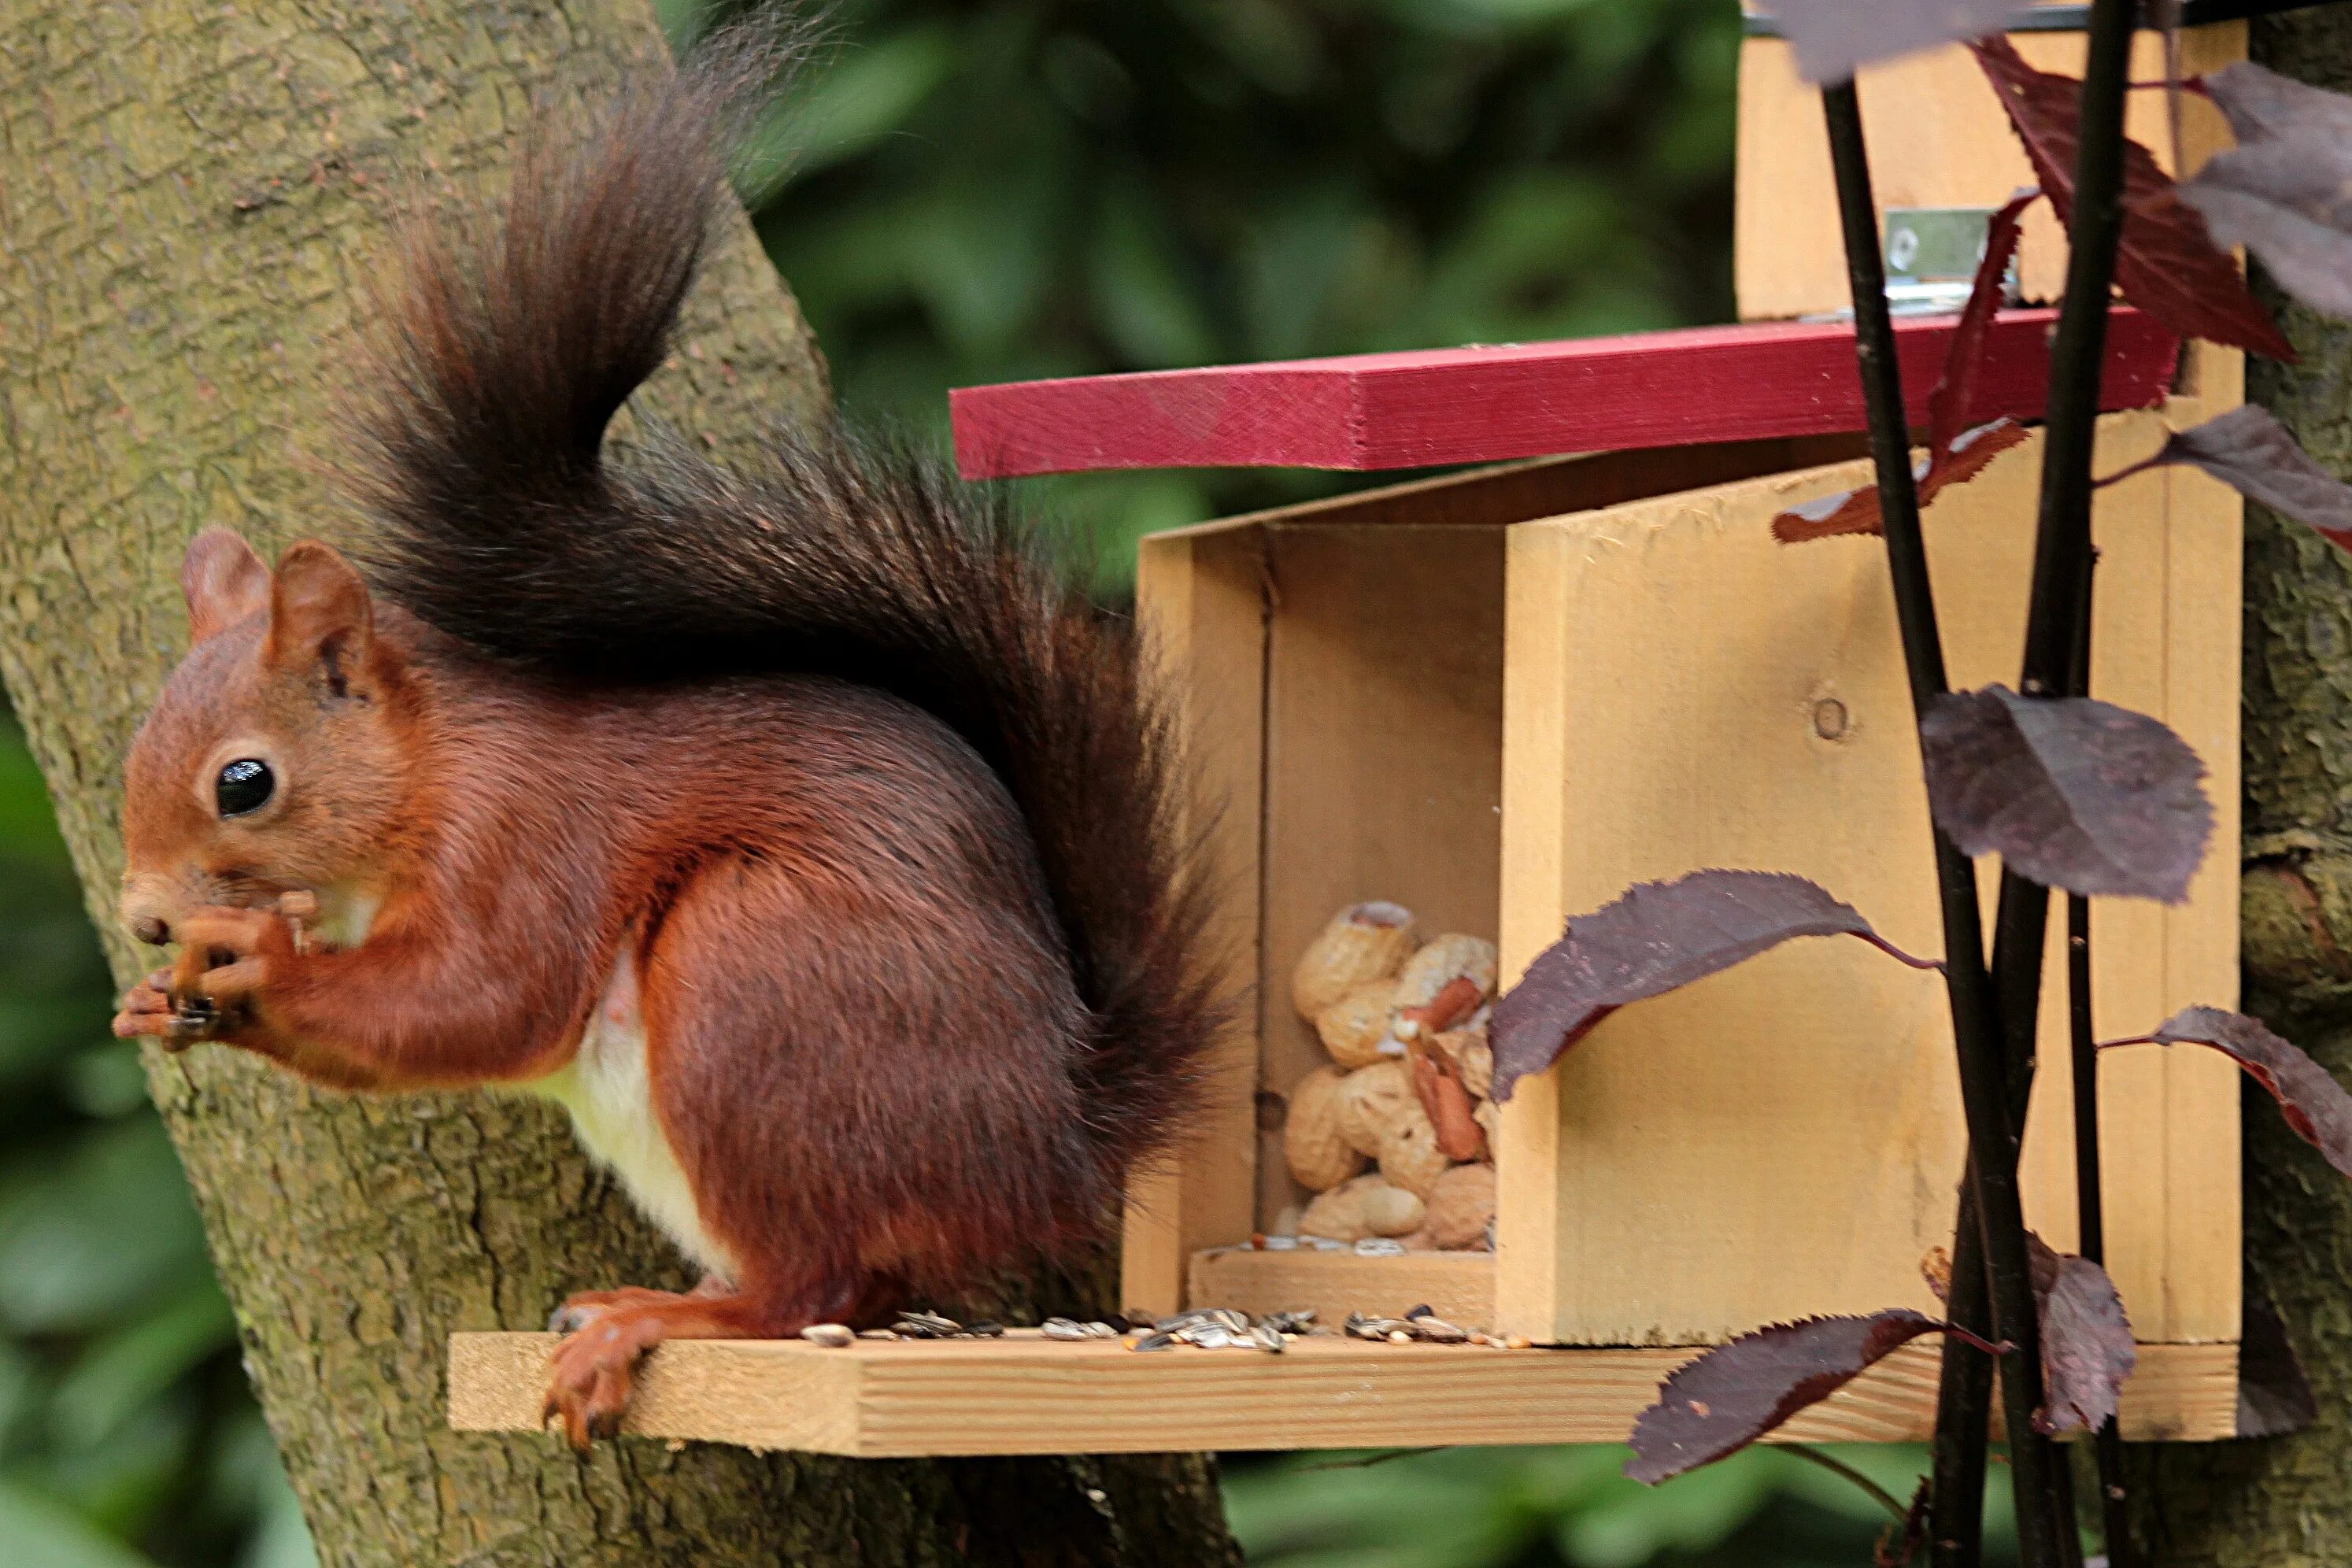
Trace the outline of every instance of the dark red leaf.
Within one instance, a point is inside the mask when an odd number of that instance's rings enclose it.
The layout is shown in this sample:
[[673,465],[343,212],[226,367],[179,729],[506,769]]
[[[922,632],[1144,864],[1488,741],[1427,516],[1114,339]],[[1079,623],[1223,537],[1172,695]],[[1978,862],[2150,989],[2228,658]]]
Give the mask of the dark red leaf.
[[[2126,298],[2178,334],[2209,339],[2286,361],[2294,358],[2292,348],[2246,287],[2233,258],[2216,246],[2198,214],[2182,201],[2147,148],[2126,140],[2124,197],[2126,220],[2116,263],[2116,284]],[[2074,174],[2079,134],[2079,81],[2032,68],[2003,36],[1992,36],[1971,45],[2059,216],[2071,226]]]
[[2122,1385],[2136,1366],[2137,1353],[2130,1326],[2113,1282],[2099,1264],[2078,1256],[2055,1256],[2048,1286],[2037,1285],[2041,1297],[2040,1324],[2046,1404],[2034,1421],[2039,1429],[2053,1436],[2076,1430],[2096,1430],[2116,1413]]
[[1518,1079],[1543,1071],[1616,1007],[1661,994],[1713,974],[1794,938],[1842,934],[1860,937],[1893,952],[1860,913],[1808,879],[1786,874],[1711,868],[1669,882],[1640,883],[1610,905],[1571,920],[1561,939],[1537,956],[1519,983],[1497,1000],[1489,1029],[1494,1053],[1492,1099],[1507,1100]]
[[2160,1026],[2150,1038],[2161,1044],[2197,1043],[2210,1046],[2230,1056],[2275,1099],[2289,1127],[2317,1149],[2339,1173],[2352,1177],[2352,1097],[2320,1064],[2250,1016],[2217,1008],[2200,1006],[2185,1009]]
[[1881,0],[1864,5],[1853,0],[1770,0],[1767,6],[1795,50],[1801,73],[1811,83],[1834,83],[1852,77],[1859,65],[1998,30],[2014,7],[2015,0]]
[[1799,1411],[1829,1396],[1902,1345],[1947,1326],[1913,1310],[1895,1309],[1864,1317],[1830,1317],[1775,1325],[1737,1338],[1683,1365],[1662,1384],[1658,1400],[1641,1414],[1630,1439],[1633,1453],[1624,1472],[1637,1481],[1654,1485],[1736,1452],[1778,1426]]
[[2250,1293],[2243,1300],[2239,1353],[2239,1387],[2235,1435],[2242,1438],[2283,1436],[2304,1429],[2315,1422],[2318,1413],[2315,1396],[2304,1368],[2286,1334],[2285,1326],[2267,1297]]
[[[1919,505],[1927,508],[1943,489],[1975,479],[1996,458],[2027,439],[2029,430],[2004,416],[1959,433],[1952,446],[1930,461],[1914,459]],[[1884,534],[1883,517],[1877,487],[1874,485],[1810,501],[1776,515],[1772,526],[1774,536],[1780,543],[1798,543],[1836,536]]]
[[2266,409],[2248,404],[2170,437],[2153,462],[2191,464],[2266,507],[2307,524],[2340,548],[2352,551],[2352,489],[2313,459]]
[[2217,243],[2247,246],[2286,290],[2319,310],[2340,317],[2352,317],[2352,100],[2290,79],[2252,64],[2238,64],[2211,75],[2207,89],[2229,118],[2242,145],[2211,160],[2181,190],[2181,197],[2201,214]]
[[1775,539],[1781,543],[1796,543],[1839,536],[1883,534],[1883,520],[1878,488],[1874,484],[1800,504],[1776,515],[1771,527]]
[[2087,895],[2122,895],[2181,902],[2211,835],[2214,816],[2200,783],[2207,770],[2188,744],[2153,718],[2091,699],[2028,699],[1998,686],[1938,697],[1920,726],[1929,802],[1936,820],[1966,854],[2002,854],[2006,867],[2036,882]]
[[1944,371],[1929,399],[1930,452],[1939,460],[1961,440],[1974,412],[1977,386],[1985,356],[1986,333],[2005,299],[2008,272],[2021,239],[2022,213],[2041,194],[2038,190],[2020,193],[1994,215],[1989,225],[1984,255],[1980,258],[1969,298],[1962,311],[1948,351]]

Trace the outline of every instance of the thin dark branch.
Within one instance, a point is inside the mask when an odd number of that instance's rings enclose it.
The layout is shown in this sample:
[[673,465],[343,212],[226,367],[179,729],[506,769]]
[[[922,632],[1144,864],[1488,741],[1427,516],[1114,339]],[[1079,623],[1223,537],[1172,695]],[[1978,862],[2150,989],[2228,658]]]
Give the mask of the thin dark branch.
[[1782,1451],[1841,1477],[1863,1490],[1889,1513],[1897,1526],[1908,1525],[1909,1513],[1906,1506],[1862,1472],[1820,1450],[1807,1445],[1784,1445]]
[[[2017,1179],[2017,1139],[2010,1128],[2000,1014],[1983,960],[1983,937],[1973,865],[1939,829],[1933,831],[1946,951],[1946,975],[1969,1134],[1978,1156],[1971,1163],[1990,1273],[1996,1335],[2018,1350],[2000,1359],[2000,1371],[2016,1474],[2021,1557],[2027,1568],[2063,1568],[2059,1521],[2051,1515],[2048,1475],[2055,1455],[2031,1425],[2042,1398],[2038,1330]],[[1823,89],[1825,116],[1836,178],[1856,322],[1857,355],[1869,420],[1898,626],[1916,710],[1921,718],[1948,685],[1911,464],[1908,430],[1878,247],[1877,220],[1855,88],[1850,80]]]
[[[2124,110],[2137,0],[2094,0],[2083,92],[2068,278],[2053,362],[2041,501],[2021,690],[2031,695],[2058,695],[2066,690],[2077,650],[2091,562],[2092,466],[2110,296],[2123,224]],[[2004,1037],[2010,1125],[2021,1127],[2031,1092],[2049,900],[2047,890],[2005,870],[1996,918],[1993,973]],[[1988,1417],[1982,1372],[1947,1353],[1937,1428],[1964,1448],[1947,1464],[1939,1449],[1938,1478],[1949,1470],[1955,1494],[1937,1500],[1930,1523],[1937,1568],[1974,1563],[1975,1516],[1981,1509],[1982,1458],[1965,1450],[1981,1447]],[[2076,1558],[2069,1473],[2054,1463],[2038,1478],[2048,1487],[2047,1511],[2071,1522],[2060,1548],[2069,1564]],[[1957,1243],[1951,1312],[1957,1319],[1982,1307],[1961,1270],[1968,1247]],[[1971,1536],[1969,1556],[1946,1555],[1940,1542],[1954,1531]],[[2028,1480],[2022,1468],[2016,1478],[2021,1506]]]
[[[2105,1265],[2104,1193],[2101,1152],[2098,1044],[2094,1021],[2090,902],[2086,897],[2070,893],[2067,898],[2069,1009],[2079,1253],[2083,1258]],[[2117,1419],[2111,1415],[2096,1431],[2095,1444],[2103,1533],[2109,1568],[2140,1568],[2141,1561],[2130,1525],[2122,1441]],[[2096,553],[2093,570],[2084,579],[2084,600],[2077,618],[2077,643],[2067,691],[2074,698],[2090,695]]]

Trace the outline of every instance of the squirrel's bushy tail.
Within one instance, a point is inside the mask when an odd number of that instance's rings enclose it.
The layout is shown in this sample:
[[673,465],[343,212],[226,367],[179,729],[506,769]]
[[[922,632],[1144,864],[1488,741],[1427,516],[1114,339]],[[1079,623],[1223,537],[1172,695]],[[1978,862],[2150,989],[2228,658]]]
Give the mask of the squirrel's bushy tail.
[[523,155],[503,210],[416,226],[382,336],[379,395],[357,413],[358,481],[379,525],[365,564],[387,596],[489,657],[579,681],[632,683],[759,673],[822,672],[887,690],[944,720],[1000,774],[1027,821],[1094,1027],[1081,1055],[1089,1134],[1108,1156],[1129,1160],[1172,1132],[1220,1016],[1200,955],[1206,889],[1186,872],[1174,735],[1148,687],[1132,624],[1087,602],[1006,507],[890,442],[863,441],[831,422],[776,432],[765,465],[734,472],[656,433],[623,465],[605,460],[606,424],[668,353],[673,325],[726,192],[716,136],[740,89],[765,79],[766,63],[740,47],[720,49],[562,147],[541,139]]

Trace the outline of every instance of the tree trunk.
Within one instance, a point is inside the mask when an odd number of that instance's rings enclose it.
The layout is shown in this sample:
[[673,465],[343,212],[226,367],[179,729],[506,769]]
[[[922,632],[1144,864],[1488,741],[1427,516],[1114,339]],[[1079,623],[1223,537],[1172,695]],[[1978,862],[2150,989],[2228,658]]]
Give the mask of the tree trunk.
[[[2245,769],[2243,950],[2246,1005],[2343,1078],[2352,1077],[2352,561],[2305,528],[2249,506],[2246,548]],[[2352,1187],[2288,1130],[2265,1095],[2247,1095],[2245,1197],[2248,1290],[2275,1303],[2317,1394],[2318,1423],[2295,1436],[2147,1450],[2140,1458],[2139,1522],[2158,1563],[2244,1568],[2352,1563]],[[2303,358],[2295,366],[2250,361],[2250,396],[2273,410],[2315,456],[2338,474],[2352,476],[2352,409],[2345,392],[2352,368],[2352,327],[2320,316],[2263,287]],[[2352,10],[2334,5],[2256,22],[2254,57],[2281,72],[2340,91],[2352,89]]]
[[[266,546],[348,526],[306,456],[323,453],[352,325],[396,192],[498,169],[537,93],[593,99],[631,71],[667,68],[646,0],[0,0],[0,668],[40,761],[121,978],[141,966],[110,920],[121,755],[185,635],[174,575],[182,542],[204,524],[230,523]],[[553,1437],[454,1436],[443,1418],[445,1337],[453,1328],[535,1328],[571,1289],[684,1282],[682,1264],[583,1159],[555,1113],[532,1100],[485,1096],[362,1100],[315,1094],[230,1052],[149,1058],[149,1078],[193,1179],[261,1397],[327,1563],[1213,1563],[1232,1561],[1209,1466],[1196,1458],[869,1464],[625,1440],[577,1459]],[[691,305],[683,352],[648,395],[683,429],[742,437],[761,418],[821,404],[824,373],[790,298],[739,223]]]

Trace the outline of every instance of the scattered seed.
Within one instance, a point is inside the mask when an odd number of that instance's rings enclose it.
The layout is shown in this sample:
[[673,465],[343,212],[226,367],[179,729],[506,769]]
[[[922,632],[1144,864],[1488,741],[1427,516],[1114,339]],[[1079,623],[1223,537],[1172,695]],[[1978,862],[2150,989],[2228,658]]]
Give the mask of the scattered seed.
[[857,1337],[864,1340],[879,1341],[896,1341],[901,1337],[888,1329],[873,1329],[860,1331]]
[[807,1326],[801,1332],[801,1338],[811,1342],[830,1348],[844,1348],[852,1344],[856,1337],[855,1331],[845,1325],[835,1323],[819,1323]]
[[1257,1242],[1260,1250],[1286,1251],[1297,1250],[1301,1243],[1297,1236],[1265,1236]]
[[1172,1334],[1161,1332],[1152,1332],[1132,1342],[1134,1351],[1146,1352],[1169,1350],[1180,1342]]
[[1286,1348],[1286,1342],[1282,1332],[1268,1324],[1262,1323],[1251,1331],[1249,1342],[1269,1353],[1281,1354]]
[[932,1339],[950,1337],[961,1332],[961,1326],[953,1320],[939,1314],[922,1311],[909,1311],[901,1314],[892,1327],[902,1338]]
[[1424,1315],[1411,1319],[1415,1337],[1428,1342],[1451,1344],[1466,1343],[1470,1337],[1468,1331],[1433,1315]]
[[1005,1331],[1003,1325],[992,1321],[983,1321],[967,1326],[963,1331],[970,1336],[979,1338],[1002,1338]]
[[1525,1336],[1512,1335],[1505,1342],[1507,1348],[1520,1350],[1532,1348],[1532,1341]]
[[1365,1257],[1391,1257],[1403,1256],[1407,1250],[1402,1242],[1391,1237],[1368,1237],[1358,1240],[1352,1245],[1355,1255]]

